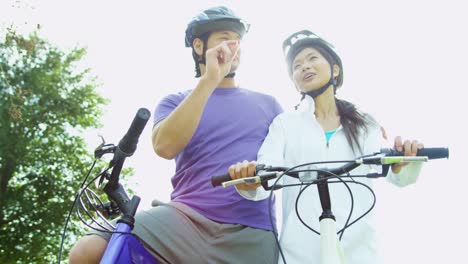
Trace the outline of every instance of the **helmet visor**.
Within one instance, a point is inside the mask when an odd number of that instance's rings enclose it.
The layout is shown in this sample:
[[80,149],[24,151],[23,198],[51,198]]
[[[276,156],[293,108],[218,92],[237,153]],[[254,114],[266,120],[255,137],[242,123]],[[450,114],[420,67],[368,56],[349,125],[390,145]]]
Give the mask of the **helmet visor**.
[[248,32],[250,25],[246,23],[241,20],[224,19],[222,20],[214,21],[210,21],[206,23],[198,25],[192,29],[192,35],[195,36],[199,36],[204,34],[208,32],[227,30],[233,31],[237,33],[242,37],[244,34]]

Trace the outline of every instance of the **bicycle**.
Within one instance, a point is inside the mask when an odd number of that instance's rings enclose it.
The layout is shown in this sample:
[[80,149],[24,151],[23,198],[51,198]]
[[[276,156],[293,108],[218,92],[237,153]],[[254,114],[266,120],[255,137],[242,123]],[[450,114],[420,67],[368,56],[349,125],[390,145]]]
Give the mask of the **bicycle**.
[[[449,158],[449,148],[425,148],[418,151],[417,156],[403,156],[403,153],[392,149],[383,149],[379,152],[359,157],[354,160],[340,161],[312,162],[298,165],[290,168],[286,167],[282,167],[268,166],[260,163],[256,167],[256,176],[233,180],[228,173],[212,177],[211,180],[213,187],[220,186],[226,187],[243,183],[260,183],[264,189],[270,191],[270,202],[274,190],[278,190],[284,187],[288,187],[300,185],[304,187],[299,193],[296,199],[296,213],[303,224],[309,229],[320,236],[320,252],[321,264],[342,264],[346,262],[340,242],[345,230],[368,214],[374,208],[376,196],[370,187],[353,179],[359,177],[378,178],[387,176],[391,164],[402,162],[425,162],[431,159]],[[316,184],[322,209],[322,213],[319,219],[320,225],[319,232],[315,231],[301,219],[297,210],[297,203],[301,195],[308,187]],[[327,183],[343,183],[350,194],[352,203],[350,212],[343,228],[337,232],[336,219],[332,212],[331,201]],[[354,203],[352,193],[348,184],[357,184],[364,185],[372,193],[374,200],[370,208],[364,213],[352,222],[350,222]],[[364,164],[378,165],[382,168],[381,172],[374,172],[363,175],[350,175],[351,171]],[[312,168],[300,169],[298,168],[327,163],[345,163],[339,167],[331,168]],[[279,185],[278,182],[283,176],[287,176],[295,178],[299,180],[299,184],[293,184]],[[287,263],[277,238],[277,243],[283,262]],[[276,181],[271,185],[268,183],[276,178]],[[273,222],[271,222],[274,231],[275,230]],[[344,178],[349,178],[352,180],[344,180]]]
[[[139,137],[150,117],[150,111],[144,108],[140,108],[137,112],[127,132],[119,142],[117,146],[103,142],[94,152],[95,160],[90,169],[77,194],[71,210],[68,216],[62,237],[62,243],[59,254],[58,262],[60,263],[62,249],[64,237],[69,219],[73,209],[75,209],[77,215],[82,222],[89,227],[94,229],[99,228],[100,231],[113,233],[100,262],[105,264],[116,263],[144,263],[155,264],[159,262],[145,249],[135,234],[131,233],[135,221],[134,217],[140,202],[140,197],[135,195],[130,199],[124,188],[119,182],[119,177],[126,158],[132,156],[136,149]],[[113,154],[113,157],[106,168],[96,176],[89,181],[87,180],[96,163],[96,160],[101,158],[104,154]],[[99,179],[98,185],[102,185],[106,180],[107,182],[103,189],[109,200],[106,204],[100,199],[98,195],[89,188],[91,184],[95,183]],[[106,218],[121,215],[117,222],[116,226],[110,223]],[[79,211],[82,211],[90,218],[92,223],[87,223]],[[101,219],[101,222],[94,218],[90,209]]]

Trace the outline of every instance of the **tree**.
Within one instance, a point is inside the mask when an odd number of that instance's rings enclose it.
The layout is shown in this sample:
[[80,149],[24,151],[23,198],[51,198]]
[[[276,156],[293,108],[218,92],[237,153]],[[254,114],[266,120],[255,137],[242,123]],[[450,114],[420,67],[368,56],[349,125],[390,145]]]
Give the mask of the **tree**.
[[[27,36],[18,35],[12,28],[0,33],[0,242],[0,263],[50,263],[56,261],[65,219],[79,185],[92,162],[92,156],[87,153],[85,141],[79,134],[85,129],[100,126],[101,107],[107,102],[95,91],[98,86],[95,77],[90,76],[90,69],[79,69],[78,63],[85,54],[85,48],[75,48],[70,51],[63,51],[39,36],[37,31]],[[71,224],[67,234],[68,246],[81,230],[79,225]]]

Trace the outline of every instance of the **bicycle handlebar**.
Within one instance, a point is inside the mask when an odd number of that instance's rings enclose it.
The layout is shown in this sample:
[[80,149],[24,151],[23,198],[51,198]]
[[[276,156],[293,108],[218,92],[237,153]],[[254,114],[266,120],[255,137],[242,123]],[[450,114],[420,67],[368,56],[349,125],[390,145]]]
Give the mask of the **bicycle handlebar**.
[[146,124],[150,117],[150,113],[148,109],[140,108],[137,112],[127,132],[119,142],[119,143],[115,150],[114,157],[110,163],[113,168],[108,182],[104,188],[104,192],[107,194],[111,201],[115,202],[120,210],[125,215],[134,215],[138,206],[140,199],[138,196],[133,196],[131,200],[129,198],[123,187],[119,182],[119,176],[126,157],[130,157],[135,152],[139,138]]
[[121,159],[132,156],[135,151],[137,146],[138,140],[146,124],[150,117],[150,111],[145,108],[139,108],[127,132],[119,142],[115,152],[113,160],[114,162]]
[[138,140],[150,116],[150,111],[144,108],[139,108],[127,132],[119,142],[118,146],[115,149],[114,156],[110,163],[113,168],[109,181],[110,185],[118,185],[118,180],[124,161],[126,157],[130,157],[135,151],[137,146]]
[[[405,152],[400,152],[396,150],[388,148],[382,148],[380,151],[370,156],[364,156],[355,160],[354,162],[347,163],[340,167],[329,170],[330,174],[337,174],[339,175],[348,172],[362,164],[375,164],[379,165],[390,164],[406,161],[425,161],[424,159],[407,156],[403,156]],[[245,182],[256,183],[262,182],[274,178],[272,174],[256,176],[232,181],[229,173],[224,174],[211,177],[211,182],[214,187],[222,185],[225,187]],[[427,157],[427,159],[432,159],[449,158],[449,152],[448,148],[425,148],[418,150],[417,157]],[[262,164],[256,165],[256,172],[261,170],[266,171],[287,171],[289,168],[279,167],[267,167]],[[396,159],[385,159],[385,157],[399,157]],[[297,171],[294,175],[290,175],[292,173],[286,173],[290,176],[297,177]],[[230,182],[227,184],[222,184],[226,182]]]
[[[429,160],[430,159],[434,159],[449,158],[449,149],[447,148],[441,148],[443,147],[437,148],[438,147],[434,148],[424,148],[417,151],[417,155],[415,156],[427,156]],[[388,148],[382,148],[380,152],[386,154],[386,156],[404,156],[404,152],[400,152],[394,149]]]
[[[225,173],[225,174],[213,176],[211,178],[211,183],[213,187],[221,186],[223,182],[231,181],[232,179],[229,173]],[[258,169],[257,167],[255,171],[258,171]]]

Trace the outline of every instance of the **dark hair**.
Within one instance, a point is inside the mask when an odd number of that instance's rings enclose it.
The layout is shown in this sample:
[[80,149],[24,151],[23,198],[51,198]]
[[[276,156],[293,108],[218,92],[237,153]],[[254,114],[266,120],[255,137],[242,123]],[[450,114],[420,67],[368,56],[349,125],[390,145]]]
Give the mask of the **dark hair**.
[[340,122],[342,126],[345,133],[346,138],[350,146],[353,151],[359,150],[363,154],[363,150],[359,143],[358,137],[360,130],[367,134],[369,125],[375,123],[375,120],[369,115],[363,113],[358,110],[354,104],[345,100],[339,99],[335,97],[336,103],[340,117]]
[[196,73],[195,77],[197,78],[201,76],[200,63],[203,64],[205,64],[205,57],[207,49],[207,42],[209,37],[211,33],[206,33],[198,37],[203,43],[203,49],[202,54],[201,56],[197,54],[194,48],[192,48],[192,56],[194,60],[195,66],[195,73]]

